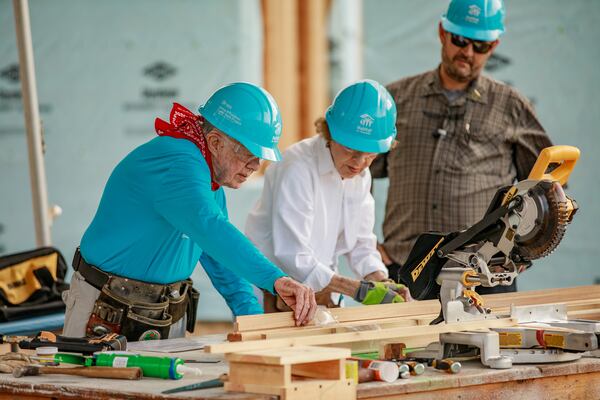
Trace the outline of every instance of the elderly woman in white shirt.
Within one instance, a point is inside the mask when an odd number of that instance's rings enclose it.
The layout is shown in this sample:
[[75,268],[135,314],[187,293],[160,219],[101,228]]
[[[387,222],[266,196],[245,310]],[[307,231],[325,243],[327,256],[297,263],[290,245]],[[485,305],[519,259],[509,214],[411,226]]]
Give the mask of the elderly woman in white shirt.
[[[284,153],[282,162],[270,165],[266,172],[262,197],[248,216],[245,233],[263,253],[293,278],[311,287],[317,294],[317,303],[331,307],[339,303],[339,294],[347,295],[364,304],[379,304],[411,300],[409,292],[405,287],[388,280],[388,272],[376,247],[376,237],[374,233],[374,200],[370,192],[371,178],[368,168],[378,154],[389,151],[396,135],[396,108],[393,99],[383,86],[373,80],[364,80],[348,86],[339,93],[323,118],[316,121],[318,135],[295,144]],[[266,293],[264,298],[265,312],[289,310],[283,302]],[[337,266],[340,255],[345,255],[357,279],[339,275]]]

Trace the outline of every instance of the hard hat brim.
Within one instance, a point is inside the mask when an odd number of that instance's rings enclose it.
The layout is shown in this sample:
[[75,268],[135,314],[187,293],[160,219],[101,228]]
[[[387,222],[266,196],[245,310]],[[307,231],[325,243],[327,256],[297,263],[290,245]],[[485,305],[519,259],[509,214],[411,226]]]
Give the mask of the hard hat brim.
[[369,153],[384,153],[389,151],[395,136],[394,134],[386,138],[379,140],[375,140],[367,138],[362,138],[354,134],[346,134],[330,127],[331,136],[334,141],[344,146],[357,151]]
[[280,161],[282,157],[279,149],[275,146],[271,148],[263,146],[253,143],[245,143],[240,141],[252,154],[259,158],[271,161],[276,162]]
[[[252,154],[261,159],[263,159],[276,162],[281,160],[281,153],[275,144],[272,148],[270,147],[262,146],[256,143],[252,142],[248,140],[244,137],[238,137],[238,135],[231,134],[225,131],[220,125],[220,121],[213,120],[205,116],[206,120],[212,124],[216,128],[223,133],[232,138],[236,140],[246,147]],[[204,106],[200,106],[198,110],[202,114]]]
[[463,36],[470,39],[482,41],[493,41],[498,39],[504,32],[504,30],[497,29],[495,30],[484,30],[471,28],[457,25],[452,22],[444,15],[441,18],[442,25],[444,29],[449,32],[458,35]]

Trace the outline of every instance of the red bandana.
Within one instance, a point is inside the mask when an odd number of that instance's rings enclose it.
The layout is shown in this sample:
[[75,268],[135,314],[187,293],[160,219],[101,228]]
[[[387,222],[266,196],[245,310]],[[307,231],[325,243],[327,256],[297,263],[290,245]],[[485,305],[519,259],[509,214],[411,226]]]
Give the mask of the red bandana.
[[208,150],[206,140],[202,131],[202,124],[204,119],[201,115],[196,115],[183,106],[177,103],[172,103],[174,104],[170,114],[170,123],[158,118],[155,119],[155,130],[159,136],[168,136],[180,139],[185,139],[191,141],[199,148],[209,167],[211,174],[211,188],[214,192],[220,186],[214,180],[214,173],[212,163],[211,154]]

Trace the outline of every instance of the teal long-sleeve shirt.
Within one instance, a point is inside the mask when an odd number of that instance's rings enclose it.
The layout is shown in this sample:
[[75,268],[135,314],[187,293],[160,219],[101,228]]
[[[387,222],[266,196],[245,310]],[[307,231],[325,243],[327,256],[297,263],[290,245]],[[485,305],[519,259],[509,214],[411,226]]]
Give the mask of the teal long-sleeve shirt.
[[81,253],[86,261],[109,273],[152,283],[170,283],[188,278],[199,260],[215,287],[225,299],[234,315],[256,314],[263,311],[255,296],[249,283],[273,292],[274,282],[285,274],[258,251],[242,233],[229,222],[223,188],[212,192],[210,171],[198,148],[190,141],[168,137],[157,137],[135,149],[116,166],[107,183],[96,214],[81,241]]

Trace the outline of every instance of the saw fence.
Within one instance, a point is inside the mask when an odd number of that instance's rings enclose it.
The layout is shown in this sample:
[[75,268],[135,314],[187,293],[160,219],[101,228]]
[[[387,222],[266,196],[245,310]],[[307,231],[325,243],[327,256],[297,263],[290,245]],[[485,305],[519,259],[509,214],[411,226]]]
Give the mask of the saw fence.
[[[569,319],[585,319],[600,320],[600,285],[571,288],[542,290],[483,296],[486,306],[492,309],[493,314],[507,316],[496,319],[429,325],[440,313],[440,303],[436,300],[421,301],[408,303],[332,309],[328,310],[333,319],[331,324],[295,327],[292,312],[237,317],[233,331],[228,336],[228,342],[208,346],[205,350],[210,353],[225,353],[230,360],[252,360],[251,364],[240,365],[234,361],[231,371],[233,380],[227,387],[231,390],[263,393],[280,394],[284,398],[293,398],[282,393],[302,394],[302,387],[297,385],[300,381],[314,394],[318,394],[324,398],[332,398],[325,392],[319,392],[319,385],[330,394],[343,389],[346,398],[350,384],[342,374],[319,374],[319,371],[329,371],[331,365],[336,365],[335,370],[339,371],[339,363],[345,353],[327,352],[320,346],[350,349],[351,352],[379,352],[382,359],[385,343],[403,343],[408,348],[418,348],[439,340],[439,334],[466,331],[485,331],[490,329],[517,326],[517,320],[508,317],[511,306],[550,305],[566,304]],[[275,367],[271,356],[280,352],[290,359],[300,359],[304,361],[299,368],[279,361]],[[316,371],[313,378],[318,378],[320,383],[312,385],[307,382],[312,378],[304,373],[297,375],[293,372],[308,370]],[[244,373],[233,372],[238,367],[243,369]],[[324,355],[331,354],[331,359],[324,359]]]

